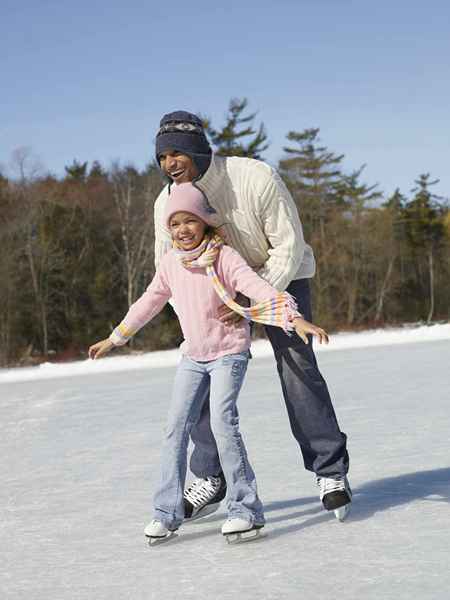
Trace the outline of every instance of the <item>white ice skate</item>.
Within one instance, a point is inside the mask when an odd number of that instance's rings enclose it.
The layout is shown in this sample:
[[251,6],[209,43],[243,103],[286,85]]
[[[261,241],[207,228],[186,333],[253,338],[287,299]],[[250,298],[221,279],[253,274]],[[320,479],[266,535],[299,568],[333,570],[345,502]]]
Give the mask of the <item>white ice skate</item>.
[[352,498],[352,492],[348,480],[346,476],[336,476],[335,478],[317,477],[317,483],[320,493],[320,499],[322,502],[325,509],[329,511],[333,510],[336,519],[342,522],[349,514]]
[[144,531],[145,534],[149,540],[149,545],[151,546],[170,540],[178,535],[174,532],[177,530],[170,530],[164,526],[162,522],[158,520],[154,519],[147,525]]
[[223,525],[221,531],[226,538],[228,544],[234,544],[256,540],[262,536],[261,530],[265,526],[262,524],[254,524],[248,519],[235,517],[227,520]]

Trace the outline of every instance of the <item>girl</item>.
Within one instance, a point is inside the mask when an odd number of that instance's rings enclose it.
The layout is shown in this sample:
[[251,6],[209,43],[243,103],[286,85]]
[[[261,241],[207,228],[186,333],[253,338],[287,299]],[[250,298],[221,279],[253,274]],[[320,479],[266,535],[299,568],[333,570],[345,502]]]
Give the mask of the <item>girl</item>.
[[[243,382],[249,357],[250,337],[249,319],[295,331],[308,344],[307,334],[315,335],[321,343],[329,341],[325,331],[304,320],[298,312],[292,297],[285,292],[280,293],[256,274],[235,250],[225,245],[214,229],[217,225],[215,211],[210,207],[201,191],[190,183],[173,186],[164,218],[173,238],[173,248],[164,256],[154,277],[146,291],[130,308],[124,319],[108,338],[89,347],[89,357],[96,359],[106,354],[115,346],[124,344],[160,311],[172,297],[185,339],[181,347],[182,358],[176,373],[162,456],[162,478],[154,498],[154,519],[144,530],[150,541],[168,537],[181,525],[184,517],[183,492],[187,466],[187,450],[190,430],[199,418],[206,392],[210,388],[211,423],[228,489],[227,497],[228,519],[221,528],[224,535],[260,530],[264,525],[263,507],[257,493],[256,481],[238,426],[237,398]],[[218,309],[224,303],[246,318],[235,325],[226,325],[218,319]],[[238,291],[260,303],[245,309],[233,301]]]

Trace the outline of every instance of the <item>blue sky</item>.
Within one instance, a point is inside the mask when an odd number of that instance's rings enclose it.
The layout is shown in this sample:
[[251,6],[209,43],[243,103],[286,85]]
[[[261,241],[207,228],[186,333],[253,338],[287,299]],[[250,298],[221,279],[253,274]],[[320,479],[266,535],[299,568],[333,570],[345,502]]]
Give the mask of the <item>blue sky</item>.
[[96,158],[106,165],[116,159],[142,166],[153,157],[154,136],[161,115],[180,108],[210,116],[215,127],[221,126],[231,97],[248,97],[250,107],[266,125],[271,145],[264,158],[276,166],[288,131],[320,126],[322,142],[336,153],[344,153],[347,171],[366,163],[364,179],[389,194],[398,186],[407,194],[419,174],[428,171],[442,182],[434,190],[450,197],[450,3],[443,1],[387,0],[274,0],[214,2],[173,0],[165,2],[80,0],[75,3],[64,0],[2,0],[0,7],[0,163],[6,171],[14,148],[29,146],[47,169],[59,176],[73,159],[92,161]]

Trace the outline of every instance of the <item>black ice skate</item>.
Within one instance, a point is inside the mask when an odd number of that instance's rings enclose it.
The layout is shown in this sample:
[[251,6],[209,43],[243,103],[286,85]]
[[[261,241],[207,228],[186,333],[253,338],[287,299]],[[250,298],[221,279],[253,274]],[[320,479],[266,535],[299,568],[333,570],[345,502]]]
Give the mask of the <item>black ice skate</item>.
[[184,497],[184,501],[185,519],[191,521],[211,514],[219,508],[220,503],[226,495],[226,482],[222,473],[216,477],[199,478],[195,479],[189,487],[185,490]]
[[352,498],[352,492],[348,480],[346,476],[336,476],[335,478],[317,477],[317,482],[320,492],[320,499],[322,502],[325,509],[329,511],[333,511],[336,517],[340,521],[344,521],[349,512]]
[[263,524],[252,523],[251,521],[244,518],[236,517],[227,520],[223,525],[221,531],[225,537],[228,544],[235,544],[252,541],[262,537],[261,531],[264,526]]

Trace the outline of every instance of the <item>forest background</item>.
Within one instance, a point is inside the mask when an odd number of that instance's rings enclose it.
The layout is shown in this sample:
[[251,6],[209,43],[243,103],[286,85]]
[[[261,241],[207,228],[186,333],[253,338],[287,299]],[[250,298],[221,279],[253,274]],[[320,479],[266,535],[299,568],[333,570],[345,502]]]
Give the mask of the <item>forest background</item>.
[[[154,273],[154,234],[153,203],[165,183],[154,160],[141,171],[132,164],[73,161],[65,167],[65,176],[58,177],[41,171],[28,148],[18,148],[12,158],[15,175],[0,174],[0,366],[26,365],[49,360],[66,360],[85,356],[88,345],[107,336],[148,284]],[[345,172],[342,155],[326,146],[317,127],[287,132],[284,154],[277,167],[298,208],[306,239],[314,250],[318,269],[312,281],[314,321],[332,332],[408,322],[431,322],[450,319],[450,216],[448,199],[432,192],[440,174],[412,173],[410,190],[397,190],[387,197],[380,186],[364,182],[364,164],[354,172]],[[203,117],[214,151],[223,155],[246,156],[261,159],[269,146],[266,128],[249,109],[247,98],[232,98],[223,125],[217,128],[207,117]],[[170,349],[180,343],[181,331],[169,306],[129,344],[134,351]],[[254,335],[264,335],[260,327]]]

